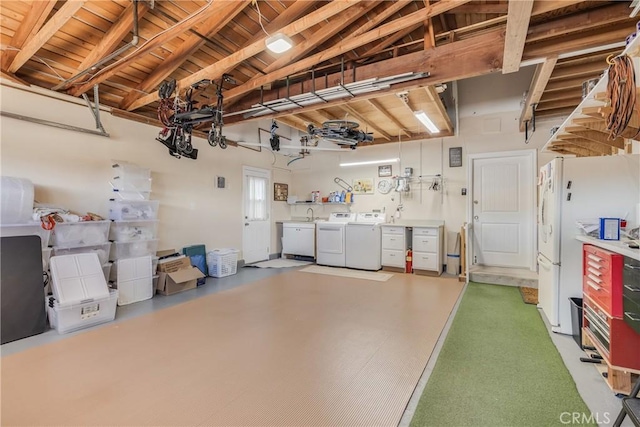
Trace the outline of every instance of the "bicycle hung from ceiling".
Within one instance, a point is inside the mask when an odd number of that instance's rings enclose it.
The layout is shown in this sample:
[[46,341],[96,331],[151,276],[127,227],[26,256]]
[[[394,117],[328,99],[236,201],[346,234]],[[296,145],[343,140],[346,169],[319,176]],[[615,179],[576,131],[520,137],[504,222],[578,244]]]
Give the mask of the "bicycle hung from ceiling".
[[[158,92],[160,99],[158,109],[158,118],[165,127],[160,132],[156,139],[168,148],[170,155],[179,158],[183,156],[192,159],[197,159],[198,150],[193,147],[191,140],[193,131],[197,126],[207,122],[211,122],[211,128],[208,133],[207,139],[209,144],[214,147],[218,145],[223,149],[227,148],[226,137],[222,135],[223,125],[223,88],[224,83],[237,84],[230,74],[223,74],[219,82],[206,79],[201,80],[191,85],[182,99],[179,95],[179,91],[176,91],[176,81],[172,79],[162,83]],[[197,101],[192,100],[194,90],[200,90],[212,84],[216,85],[216,106],[206,105],[196,108]]]

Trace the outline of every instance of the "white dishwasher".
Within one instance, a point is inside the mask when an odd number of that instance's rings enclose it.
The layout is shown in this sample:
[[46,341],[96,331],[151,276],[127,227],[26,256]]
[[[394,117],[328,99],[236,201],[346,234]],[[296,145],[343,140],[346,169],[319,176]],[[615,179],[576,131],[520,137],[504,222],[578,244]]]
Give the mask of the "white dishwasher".
[[351,268],[376,271],[381,269],[381,224],[386,222],[386,214],[374,212],[372,213],[361,213],[357,214],[356,221],[348,223],[346,227],[346,267]]
[[285,222],[283,225],[282,250],[282,255],[293,255],[315,257],[315,229],[316,227],[314,222]]

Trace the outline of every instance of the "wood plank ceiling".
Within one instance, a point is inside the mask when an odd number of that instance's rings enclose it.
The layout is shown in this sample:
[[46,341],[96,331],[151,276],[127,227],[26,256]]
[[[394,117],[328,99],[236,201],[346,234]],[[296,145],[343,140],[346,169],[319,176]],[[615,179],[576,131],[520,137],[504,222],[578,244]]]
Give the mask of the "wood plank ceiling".
[[[360,123],[361,129],[374,133],[374,144],[453,135],[454,128],[449,114],[453,109],[450,82],[494,72],[517,72],[523,64],[538,64],[521,116],[522,131],[534,110],[537,118],[567,115],[580,103],[582,82],[598,76],[606,67],[606,56],[622,52],[625,37],[635,30],[636,19],[629,18],[629,2],[558,0],[425,0],[375,1],[241,0],[233,1],[173,0],[137,1],[137,21],[132,0],[6,1],[0,2],[1,72],[4,79],[61,91],[76,96],[93,94],[93,86],[99,84],[100,103],[112,107],[113,114],[157,124],[158,86],[173,77],[182,91],[201,79],[219,79],[224,72],[232,74],[238,85],[225,87],[225,124],[270,117],[303,131],[310,122],[317,126],[326,120],[346,118]],[[344,97],[327,99],[315,95],[315,102],[284,102],[303,94],[320,94],[321,90],[371,79],[391,79],[386,84],[365,84],[366,90],[349,90]],[[278,31],[289,35],[295,46],[285,54],[275,55],[265,49],[265,37]],[[425,111],[442,131],[433,135],[420,126],[413,113],[419,110]],[[215,103],[213,87],[195,94],[200,105]],[[276,100],[283,104],[275,110],[259,106]],[[135,20],[139,41],[133,43]]]

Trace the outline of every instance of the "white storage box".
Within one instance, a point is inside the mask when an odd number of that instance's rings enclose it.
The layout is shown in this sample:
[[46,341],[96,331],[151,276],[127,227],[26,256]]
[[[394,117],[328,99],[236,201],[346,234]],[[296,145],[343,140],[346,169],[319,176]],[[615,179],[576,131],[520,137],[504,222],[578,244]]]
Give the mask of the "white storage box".
[[66,306],[94,299],[101,299],[109,296],[109,291],[99,259],[95,253],[88,254],[78,254],[62,256],[55,256],[50,259],[51,278],[52,290],[54,298],[60,306]]
[[236,274],[237,272],[237,259],[239,251],[234,249],[215,249],[215,250],[207,252],[206,259],[208,270],[210,276],[218,278]]
[[128,178],[114,177],[114,179],[109,182],[113,190],[122,191],[150,192],[151,190],[152,178]]
[[122,191],[114,189],[112,195],[112,199],[117,200],[131,201],[129,200],[140,201],[149,200],[150,196],[150,192],[146,191],[145,192],[139,191]]
[[31,222],[33,223],[15,224],[3,224],[0,228],[0,235],[3,237],[37,235],[41,237],[41,245],[43,249],[48,247],[50,239],[51,231],[43,229],[40,222]]
[[113,222],[111,225],[109,239],[119,242],[126,242],[142,240],[151,240],[157,237],[158,220],[135,220],[133,221],[123,221]]
[[64,306],[62,306],[56,301],[54,297],[48,297],[46,302],[49,320],[51,327],[56,329],[59,334],[68,333],[106,322],[113,321],[115,317],[116,305],[118,298],[118,290],[110,290],[108,296],[100,298],[94,298],[90,300]]
[[143,168],[137,165],[125,161],[113,160],[112,165],[114,177],[126,180],[137,179],[147,179],[151,178],[151,170],[148,168]]
[[156,253],[158,246],[158,240],[137,240],[139,241],[125,242],[113,242],[111,249],[111,260],[118,260],[126,258],[131,258],[142,257],[146,255],[153,255]]
[[76,254],[87,253],[96,253],[99,259],[100,265],[106,264],[109,260],[110,249],[112,244],[108,242],[107,243],[96,245],[90,245],[67,248],[53,247],[53,255],[56,256]]
[[159,200],[136,201],[130,200],[132,201],[111,200],[109,204],[109,219],[117,221],[128,220],[152,220],[157,219],[159,206]]
[[117,305],[121,306],[130,304],[150,299],[155,295],[155,288],[153,282],[153,276],[148,276],[150,277],[126,281],[119,281],[114,285],[118,290],[118,298]]
[[70,247],[86,245],[93,245],[102,244],[108,242],[109,231],[110,225],[110,221],[83,221],[79,222],[73,222],[57,223],[53,230],[53,245],[57,247]]
[[138,279],[147,278],[153,276],[152,267],[152,257],[149,255],[141,257],[115,260],[111,269],[110,280],[115,282],[128,281]]
[[107,263],[102,265],[102,268],[105,279],[108,282],[110,279],[110,274],[112,266],[112,263]]

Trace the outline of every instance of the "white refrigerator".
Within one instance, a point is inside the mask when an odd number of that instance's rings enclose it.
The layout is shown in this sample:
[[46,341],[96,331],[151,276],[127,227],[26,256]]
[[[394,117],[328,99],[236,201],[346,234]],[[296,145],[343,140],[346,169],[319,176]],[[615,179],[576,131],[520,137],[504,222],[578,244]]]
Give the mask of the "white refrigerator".
[[550,323],[554,332],[572,334],[570,297],[582,297],[582,243],[574,238],[581,232],[575,222],[579,220],[596,220],[601,217],[616,218],[627,218],[627,229],[637,227],[638,205],[640,198],[640,154],[575,158],[556,158],[541,168],[539,176],[538,227],[538,258],[539,272],[538,279],[539,305]]

